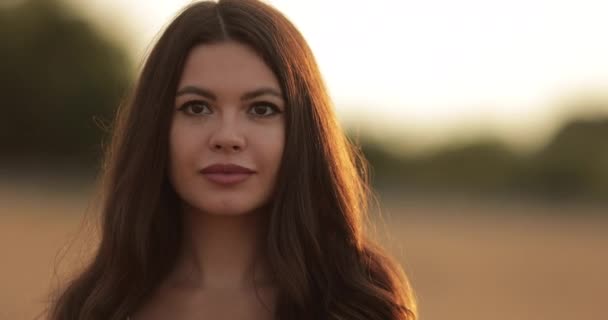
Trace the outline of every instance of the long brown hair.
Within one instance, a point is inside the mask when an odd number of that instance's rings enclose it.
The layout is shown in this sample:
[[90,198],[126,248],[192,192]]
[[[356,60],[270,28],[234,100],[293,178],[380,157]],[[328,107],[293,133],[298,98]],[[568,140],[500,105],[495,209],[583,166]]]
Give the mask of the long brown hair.
[[168,133],[176,89],[189,50],[196,45],[230,40],[248,45],[260,55],[276,75],[286,99],[286,142],[274,196],[269,207],[266,246],[270,267],[276,276],[279,292],[275,312],[276,319],[417,319],[416,302],[406,275],[399,266],[365,235],[364,224],[371,192],[369,187],[367,165],[358,148],[348,140],[338,123],[313,55],[302,35],[280,12],[268,5],[255,0],[221,0],[217,2],[197,2],[186,7],[164,31],[149,54],[132,95],[119,109],[102,171],[103,191],[101,242],[91,263],[60,292],[50,311],[51,320],[100,319],[122,320],[142,305],[173,268],[181,239],[182,227],[178,206],[179,200],[167,179]]

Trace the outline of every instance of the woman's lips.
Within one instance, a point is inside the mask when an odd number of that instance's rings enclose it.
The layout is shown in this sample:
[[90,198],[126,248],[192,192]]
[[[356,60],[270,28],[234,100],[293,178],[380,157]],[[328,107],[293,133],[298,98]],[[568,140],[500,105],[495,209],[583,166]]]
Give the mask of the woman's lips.
[[202,173],[206,178],[212,182],[224,185],[230,185],[237,184],[244,181],[254,173]]

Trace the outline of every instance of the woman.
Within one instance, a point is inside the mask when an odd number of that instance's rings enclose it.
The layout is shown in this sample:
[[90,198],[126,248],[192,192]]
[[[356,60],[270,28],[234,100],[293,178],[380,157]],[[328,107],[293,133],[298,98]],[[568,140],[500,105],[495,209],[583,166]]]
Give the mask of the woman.
[[221,0],[217,2],[198,2],[187,7],[165,30],[150,53],[131,98],[118,112],[112,142],[107,150],[104,169],[104,199],[101,243],[91,264],[62,291],[51,311],[51,319],[250,319],[416,319],[414,295],[402,270],[364,235],[363,225],[369,193],[364,160],[341,132],[314,58],[302,35],[282,14],[264,3],[251,0]]

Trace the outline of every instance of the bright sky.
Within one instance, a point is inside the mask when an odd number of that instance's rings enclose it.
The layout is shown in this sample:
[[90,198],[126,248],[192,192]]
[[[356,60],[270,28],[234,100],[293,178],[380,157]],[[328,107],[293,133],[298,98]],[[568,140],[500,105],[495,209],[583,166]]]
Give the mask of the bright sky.
[[[517,146],[533,146],[547,137],[563,116],[560,104],[566,99],[583,92],[608,93],[608,1],[602,0],[428,0],[322,1],[270,0],[272,4],[289,17],[309,41],[336,105],[340,118],[351,125],[371,126],[383,137],[393,136],[403,144],[415,147],[433,146],[454,137],[466,138],[479,133],[489,133],[505,139]],[[67,0],[81,7],[98,21],[100,26],[121,34],[139,61],[157,33],[188,0],[93,0],[89,1]]]

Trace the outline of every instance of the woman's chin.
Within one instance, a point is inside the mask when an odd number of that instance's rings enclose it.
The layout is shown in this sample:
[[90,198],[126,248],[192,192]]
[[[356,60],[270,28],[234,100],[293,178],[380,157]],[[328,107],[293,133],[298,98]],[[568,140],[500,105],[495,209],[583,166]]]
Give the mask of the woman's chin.
[[222,216],[235,216],[251,214],[256,211],[254,207],[242,205],[238,205],[235,203],[221,203],[217,204],[198,207],[201,209],[197,210],[206,214]]
[[235,208],[221,208],[223,209],[213,210],[206,213],[219,216],[239,216],[251,214],[253,212],[250,210],[246,210]]
[[186,211],[189,211],[194,214],[203,214],[223,216],[234,216],[254,214],[258,212],[266,210],[268,206],[264,206],[265,201],[250,201],[251,199],[246,199],[242,196],[236,197],[221,197],[211,197],[204,199],[193,199],[190,201],[184,201],[185,206],[182,208]]

